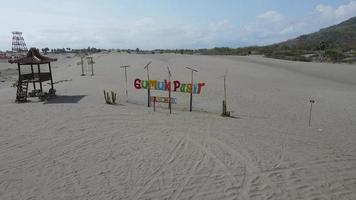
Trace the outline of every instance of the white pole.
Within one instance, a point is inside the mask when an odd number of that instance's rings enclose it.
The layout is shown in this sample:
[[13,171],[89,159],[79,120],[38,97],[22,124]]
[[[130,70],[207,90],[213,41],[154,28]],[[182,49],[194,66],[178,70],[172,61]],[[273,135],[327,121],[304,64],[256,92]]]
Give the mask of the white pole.
[[151,64],[151,60],[150,62],[148,62],[144,68],[145,69],[147,69],[147,76],[148,80],[146,81],[148,82],[147,85],[148,99],[148,107],[150,107],[150,85],[149,70],[149,65]]
[[128,102],[128,81],[127,72],[127,68],[131,66],[129,65],[127,66],[122,66],[119,68],[124,68],[125,72],[125,78],[126,92],[126,97],[127,97],[126,101]]
[[169,80],[168,85],[169,83],[169,106],[170,114],[172,114],[172,109],[171,94],[171,73],[169,67],[167,67],[168,71]]
[[93,57],[91,57],[91,60],[92,72],[91,76],[94,76],[94,64]]
[[82,72],[81,76],[85,76],[84,69],[84,62],[83,58],[85,57],[81,56],[81,62]]
[[315,100],[311,99],[310,100],[310,105],[309,120],[309,127],[313,126],[311,125],[312,115],[312,107],[315,102]]
[[194,72],[198,72],[198,71],[192,68],[188,67],[185,67],[190,70],[191,70],[191,86],[190,101],[190,112],[192,112],[193,97],[193,83],[194,85],[193,80],[193,74]]

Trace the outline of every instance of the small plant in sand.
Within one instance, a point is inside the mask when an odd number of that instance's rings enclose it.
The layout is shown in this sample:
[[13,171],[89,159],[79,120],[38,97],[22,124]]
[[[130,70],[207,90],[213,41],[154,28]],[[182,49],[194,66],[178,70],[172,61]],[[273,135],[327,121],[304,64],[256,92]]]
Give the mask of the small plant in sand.
[[87,61],[88,65],[92,65],[96,63],[95,62],[92,57],[88,57],[87,59],[89,59]]
[[17,87],[18,83],[18,81],[16,80],[12,81],[11,82],[11,87]]
[[224,100],[222,102],[222,116],[227,117],[231,117],[230,113],[231,112],[227,111],[227,93],[226,84],[227,72],[226,70],[224,77],[223,75],[224,81]]
[[227,105],[225,100],[223,100],[222,107],[222,116],[226,117],[230,117],[231,115],[230,116],[230,111],[227,111]]
[[109,92],[109,91],[104,90],[104,94],[105,102],[108,104],[116,104],[117,97],[117,93],[116,93],[112,91]]

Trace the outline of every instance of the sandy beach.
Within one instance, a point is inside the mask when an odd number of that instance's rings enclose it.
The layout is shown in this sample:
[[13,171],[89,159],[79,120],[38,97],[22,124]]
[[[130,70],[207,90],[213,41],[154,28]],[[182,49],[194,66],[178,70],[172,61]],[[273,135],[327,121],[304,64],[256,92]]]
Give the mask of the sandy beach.
[[[280,199],[330,199],[347,200],[356,199],[356,66],[345,64],[307,63],[276,60],[257,56],[210,56],[167,54],[150,55],[118,53],[93,54],[95,75],[81,76],[80,57],[73,54],[55,55],[59,61],[53,63],[53,75],[57,97],[41,102],[36,98],[30,98],[31,102],[19,104],[15,103],[16,89],[10,85],[17,77],[16,65],[0,63],[0,200],[119,199]],[[170,116],[167,104],[158,104],[156,112],[147,107],[147,91],[134,89],[135,78],[145,80],[147,75],[143,68],[148,61],[152,61],[150,68],[150,80],[168,80],[167,65],[172,73],[172,79],[190,83],[190,72],[184,67],[193,67],[200,72],[194,74],[194,82],[205,82],[200,95],[194,95],[193,113],[189,113],[189,93],[171,93],[177,100]],[[228,109],[235,118],[220,117],[223,97],[223,76],[227,70]],[[104,104],[103,90],[111,90],[118,93],[120,101],[117,105]],[[128,65],[128,98],[126,98],[123,65]],[[308,127],[310,98],[316,100],[312,112],[312,126]],[[152,90],[152,95],[167,96],[166,92]],[[46,83],[45,90],[51,87]]]

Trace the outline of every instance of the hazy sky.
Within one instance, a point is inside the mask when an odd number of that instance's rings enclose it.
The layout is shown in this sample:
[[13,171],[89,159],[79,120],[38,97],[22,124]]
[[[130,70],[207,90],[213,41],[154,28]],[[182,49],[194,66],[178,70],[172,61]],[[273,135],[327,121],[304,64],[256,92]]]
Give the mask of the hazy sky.
[[12,30],[22,31],[28,47],[36,47],[63,48],[61,47],[81,48],[90,46],[100,48],[139,48],[143,49],[166,48],[208,48],[219,46],[240,47],[240,46],[269,44],[295,37],[301,34],[313,32],[325,27],[342,21],[356,15],[356,0],[205,0],[66,0],[25,0],[9,1],[0,0],[0,50],[11,50]]

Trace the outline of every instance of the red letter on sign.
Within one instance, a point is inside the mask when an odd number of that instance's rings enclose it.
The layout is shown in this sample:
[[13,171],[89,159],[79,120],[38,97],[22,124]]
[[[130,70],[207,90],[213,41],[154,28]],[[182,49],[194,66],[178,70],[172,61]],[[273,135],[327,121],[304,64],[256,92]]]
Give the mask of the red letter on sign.
[[165,85],[165,89],[166,91],[170,90],[170,82],[169,82],[166,80],[164,80]]
[[200,94],[202,87],[205,86],[205,83],[198,83],[198,89],[197,94]]
[[141,89],[141,80],[140,79],[136,79],[134,82],[134,87],[137,89]]
[[175,93],[180,86],[180,82],[178,81],[174,81],[174,89]]

